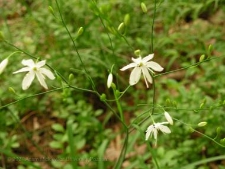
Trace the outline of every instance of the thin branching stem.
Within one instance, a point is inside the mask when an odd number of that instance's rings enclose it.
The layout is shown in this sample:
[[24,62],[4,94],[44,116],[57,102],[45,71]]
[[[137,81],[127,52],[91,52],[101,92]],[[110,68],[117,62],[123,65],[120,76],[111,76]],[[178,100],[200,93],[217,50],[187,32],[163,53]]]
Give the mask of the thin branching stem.
[[69,30],[68,29],[66,24],[64,20],[60,9],[59,4],[57,0],[55,0],[57,7],[60,17],[61,21],[69,36],[73,44],[75,50],[79,59],[83,69],[84,69],[86,75],[90,81],[92,85],[93,90],[95,90],[96,92],[95,85],[95,84],[92,79],[89,75],[89,74],[82,59],[81,58],[81,57],[76,44],[75,41],[72,36]]

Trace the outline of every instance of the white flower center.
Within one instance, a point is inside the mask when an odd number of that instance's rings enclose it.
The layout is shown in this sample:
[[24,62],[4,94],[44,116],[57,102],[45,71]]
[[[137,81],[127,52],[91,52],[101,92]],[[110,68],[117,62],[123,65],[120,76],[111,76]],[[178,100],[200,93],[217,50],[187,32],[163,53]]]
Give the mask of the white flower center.
[[35,65],[33,68],[34,71],[38,71],[38,69]]
[[141,61],[138,65],[138,67],[140,67],[144,66],[144,65]]

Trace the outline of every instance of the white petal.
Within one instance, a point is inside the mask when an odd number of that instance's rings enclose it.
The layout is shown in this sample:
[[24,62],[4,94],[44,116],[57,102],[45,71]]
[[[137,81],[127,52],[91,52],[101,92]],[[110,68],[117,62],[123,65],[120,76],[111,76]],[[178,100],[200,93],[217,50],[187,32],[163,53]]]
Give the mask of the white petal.
[[46,60],[43,60],[37,63],[36,64],[37,67],[39,68],[45,65],[46,64]]
[[107,83],[107,87],[110,88],[113,80],[113,76],[111,72],[108,76]]
[[148,140],[149,137],[153,131],[154,127],[155,126],[151,125],[147,128],[146,133],[145,140]]
[[147,67],[153,69],[154,71],[158,71],[159,72],[163,70],[163,66],[162,68],[158,63],[151,61],[149,62],[147,62],[146,65]]
[[150,60],[154,57],[154,54],[150,54],[148,55],[141,60],[144,62],[144,63],[149,61]]
[[55,77],[53,73],[49,70],[45,68],[39,68],[39,72],[42,74],[43,74],[48,77],[48,78],[52,80],[56,78]]
[[22,60],[22,63],[24,66],[33,67],[35,66],[34,61],[31,59],[27,59],[29,60]]
[[130,85],[134,85],[140,80],[141,72],[141,68],[139,67],[135,67],[132,71],[130,75],[129,85],[130,83]]
[[125,66],[119,70],[123,71],[130,68],[135,67],[138,65],[135,63],[130,63],[129,65]]
[[146,132],[148,132],[152,130],[153,130],[154,126],[152,125],[151,125],[147,128]]
[[[149,73],[148,69],[146,67],[142,67],[142,73],[143,73],[145,80],[145,82],[148,89],[148,82],[150,83],[152,83],[152,78],[151,75]],[[148,80],[146,81],[146,79]],[[149,81],[147,82],[147,81]]]
[[24,78],[22,82],[22,89],[25,90],[29,88],[31,84],[34,79],[35,75],[33,71],[31,71],[27,73]]
[[172,125],[173,125],[173,120],[167,111],[166,113],[165,111],[164,115],[168,122]]
[[39,82],[41,85],[42,86],[46,89],[48,89],[48,87],[45,81],[45,77],[38,71],[35,72],[35,73]]
[[156,128],[154,131],[153,129],[154,139],[157,140],[157,136],[158,132]]
[[163,125],[159,125],[158,127],[163,133],[167,133],[167,134],[171,133],[171,131],[168,127]]
[[8,59],[4,59],[0,64],[0,74],[3,72],[8,63]]
[[151,131],[147,131],[149,132],[146,132],[145,140],[149,140],[148,139],[151,133]]
[[142,57],[137,57],[139,58],[132,58],[132,61],[136,63],[137,64],[138,64],[142,61]]
[[24,72],[30,71],[32,69],[29,67],[25,67],[17,71],[13,72],[13,74]]

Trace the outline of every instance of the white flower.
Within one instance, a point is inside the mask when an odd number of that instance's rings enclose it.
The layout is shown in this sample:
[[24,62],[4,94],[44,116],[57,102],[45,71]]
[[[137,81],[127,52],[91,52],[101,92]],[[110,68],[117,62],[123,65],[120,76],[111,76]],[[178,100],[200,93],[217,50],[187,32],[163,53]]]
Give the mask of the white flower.
[[152,78],[149,72],[150,70],[153,74],[153,70],[159,72],[163,70],[163,68],[157,63],[152,61],[148,61],[151,60],[154,56],[154,54],[151,54],[143,58],[142,57],[136,58],[138,59],[132,58],[133,63],[130,63],[130,64],[126,66],[119,70],[123,71],[130,68],[134,68],[131,73],[130,76],[129,83],[130,85],[134,85],[140,80],[141,74],[142,72],[144,77],[144,78],[147,88],[149,87],[147,82],[152,83]]
[[171,133],[171,130],[166,126],[162,124],[168,124],[168,122],[163,122],[161,123],[155,123],[149,126],[146,131],[146,139],[144,140],[148,140],[149,136],[152,136],[153,135],[155,140],[157,140],[158,129],[159,130],[163,132],[163,133],[167,133],[167,134]]
[[169,123],[169,124],[173,125],[173,120],[167,111],[166,113],[165,111],[164,115],[166,119]]
[[3,72],[8,63],[8,58],[4,59],[0,64],[0,74]]
[[108,76],[107,83],[107,87],[110,88],[113,80],[113,76],[111,72]]
[[22,64],[27,67],[25,67],[15,72],[12,73],[14,74],[24,72],[28,72],[25,76],[22,82],[22,89],[25,90],[29,88],[31,84],[35,77],[36,76],[41,85],[42,86],[46,89],[48,89],[47,85],[45,81],[45,76],[52,80],[56,78],[55,77],[51,71],[45,68],[41,68],[46,64],[46,62],[45,60],[35,63],[34,62],[32,59],[27,59],[29,60],[22,60]]

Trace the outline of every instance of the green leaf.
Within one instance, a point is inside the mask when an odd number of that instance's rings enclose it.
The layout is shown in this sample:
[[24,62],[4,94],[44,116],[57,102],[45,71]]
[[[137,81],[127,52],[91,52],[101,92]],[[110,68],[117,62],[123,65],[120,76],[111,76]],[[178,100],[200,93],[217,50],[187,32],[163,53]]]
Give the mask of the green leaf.
[[49,143],[49,146],[52,148],[59,149],[63,147],[62,143],[57,141],[53,141]]
[[58,132],[64,132],[65,131],[62,125],[57,123],[52,125],[52,129]]

